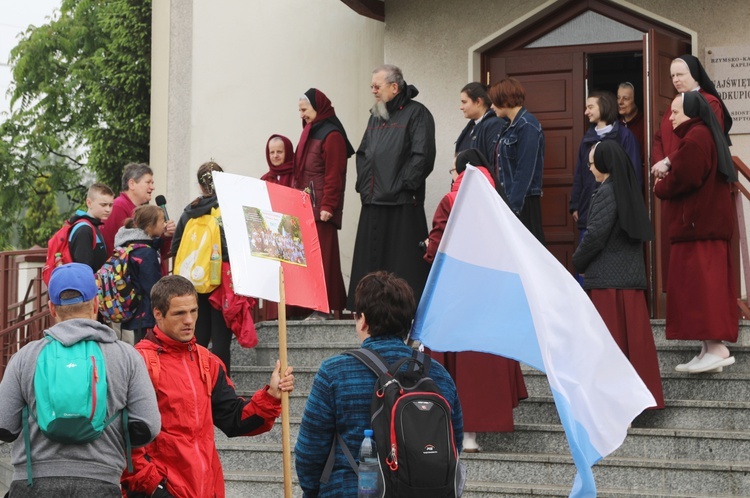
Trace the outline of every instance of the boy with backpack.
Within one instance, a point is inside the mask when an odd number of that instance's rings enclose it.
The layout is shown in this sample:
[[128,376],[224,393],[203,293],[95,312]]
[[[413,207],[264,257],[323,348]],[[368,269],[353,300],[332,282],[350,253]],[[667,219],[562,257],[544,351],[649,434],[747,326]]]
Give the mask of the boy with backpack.
[[87,264],[94,273],[102,266],[109,256],[100,228],[104,221],[109,218],[113,206],[114,192],[107,186],[100,183],[95,183],[88,189],[86,201],[87,211],[77,210],[49,240],[47,246],[47,258],[43,273],[44,280],[48,284],[51,273],[58,266],[72,262]]
[[55,498],[65,496],[121,497],[119,482],[129,456],[127,446],[143,446],[155,438],[161,428],[161,418],[147,370],[137,352],[129,345],[117,340],[114,331],[96,321],[98,306],[97,288],[91,268],[78,262],[57,267],[52,273],[49,284],[49,309],[55,325],[44,331],[44,337],[25,346],[11,358],[0,384],[0,440],[14,442],[10,458],[14,469],[10,493],[11,498]]
[[[418,356],[405,342],[415,311],[415,302],[411,288],[405,281],[388,272],[375,272],[364,277],[357,286],[355,293],[355,309],[356,331],[364,349],[375,353],[391,366],[404,362],[399,374],[393,376],[404,388],[402,399],[385,401],[390,396],[388,387],[384,388],[385,396],[372,403],[386,409],[385,403],[403,404],[412,395],[421,397],[417,408],[435,408],[424,423],[416,422],[419,430],[410,432],[419,436],[428,435],[430,446],[422,445],[415,466],[397,456],[402,456],[411,442],[398,435],[392,440],[382,430],[386,424],[381,411],[370,410],[377,383],[380,388],[382,376],[378,376],[362,361],[348,352],[325,360],[316,374],[303,415],[295,449],[295,465],[300,485],[307,497],[357,496],[358,477],[354,467],[365,429],[373,429],[386,489],[386,496],[460,496],[455,483],[463,435],[462,413],[454,382],[441,364]],[[443,460],[445,471],[439,474],[432,465],[433,457]],[[403,479],[410,480],[416,488],[408,490],[398,484]],[[424,491],[425,468],[433,491]],[[395,432],[400,433],[400,422],[396,422]],[[412,415],[405,415],[404,420],[415,420]],[[413,373],[413,367],[421,365],[422,369]],[[440,397],[447,403],[437,402],[436,396]]]

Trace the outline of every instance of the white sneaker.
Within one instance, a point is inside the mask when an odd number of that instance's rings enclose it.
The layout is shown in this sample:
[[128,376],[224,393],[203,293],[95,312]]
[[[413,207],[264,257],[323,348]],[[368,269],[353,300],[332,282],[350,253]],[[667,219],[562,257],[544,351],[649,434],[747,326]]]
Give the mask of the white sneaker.
[[463,447],[463,451],[470,453],[475,453],[479,452],[479,447],[476,441],[476,432],[464,432]]
[[675,371],[680,372],[687,372],[690,366],[694,365],[695,364],[701,360],[697,354],[693,359],[686,363],[680,364],[677,365],[674,369]]

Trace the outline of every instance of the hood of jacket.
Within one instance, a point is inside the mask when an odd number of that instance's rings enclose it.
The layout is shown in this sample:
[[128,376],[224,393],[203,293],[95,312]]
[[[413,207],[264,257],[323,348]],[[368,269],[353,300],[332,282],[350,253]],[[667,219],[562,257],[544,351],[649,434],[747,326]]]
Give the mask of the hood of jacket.
[[397,109],[401,108],[407,103],[419,94],[418,89],[412,85],[406,85],[405,91],[399,93],[392,99],[386,103],[386,107],[389,113],[393,113]]
[[129,244],[137,242],[142,243],[151,244],[153,240],[146,232],[139,228],[129,228],[121,227],[115,235],[114,243],[115,247],[123,247]]
[[53,337],[64,345],[69,346],[84,340],[91,340],[103,343],[114,343],[117,339],[115,332],[110,328],[94,320],[82,318],[76,318],[60,322],[44,331],[45,335],[49,335]]
[[210,213],[211,209],[219,207],[218,201],[216,195],[209,196],[200,196],[185,207],[184,212],[187,214],[189,218],[196,218],[204,215]]

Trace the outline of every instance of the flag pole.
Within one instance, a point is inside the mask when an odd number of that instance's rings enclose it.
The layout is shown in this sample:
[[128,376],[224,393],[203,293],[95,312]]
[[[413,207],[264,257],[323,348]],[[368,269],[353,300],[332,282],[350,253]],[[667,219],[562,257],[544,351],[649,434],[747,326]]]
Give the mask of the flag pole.
[[[292,498],[291,452],[290,437],[289,396],[288,392],[281,392],[282,418],[282,445],[283,461],[284,483],[284,494],[285,498]],[[287,341],[286,310],[285,289],[283,265],[279,265],[279,283],[280,299],[278,305],[279,358],[282,377],[288,366],[287,355]]]

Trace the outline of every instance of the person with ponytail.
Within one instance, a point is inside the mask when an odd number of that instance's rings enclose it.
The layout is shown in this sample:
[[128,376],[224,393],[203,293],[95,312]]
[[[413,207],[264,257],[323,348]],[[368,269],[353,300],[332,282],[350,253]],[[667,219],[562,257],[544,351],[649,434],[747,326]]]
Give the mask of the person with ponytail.
[[125,224],[115,234],[114,243],[116,247],[126,247],[132,244],[138,244],[131,251],[128,257],[128,272],[132,284],[140,298],[138,305],[131,319],[122,323],[122,329],[133,331],[134,344],[137,344],[156,323],[152,310],[150,298],[151,289],[162,276],[160,259],[157,244],[158,240],[163,234],[166,228],[166,223],[163,210],[159,207],[154,205],[143,205],[136,208],[132,218],[125,219]]
[[616,140],[604,140],[594,144],[588,155],[588,168],[599,185],[592,197],[585,234],[572,257],[575,270],[584,275],[583,286],[608,328],[613,338],[657,401],[654,408],[665,408],[658,360],[646,300],[647,279],[643,255],[643,243],[654,239],[654,232],[647,214],[641,191],[640,183],[636,177],[631,158]]

